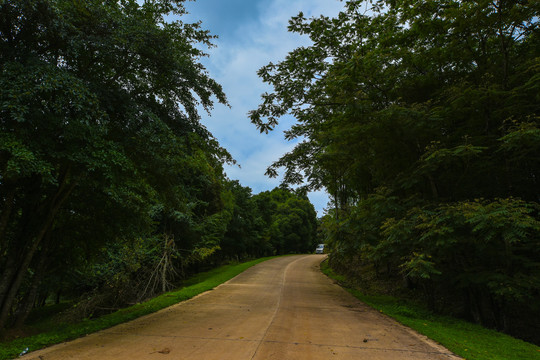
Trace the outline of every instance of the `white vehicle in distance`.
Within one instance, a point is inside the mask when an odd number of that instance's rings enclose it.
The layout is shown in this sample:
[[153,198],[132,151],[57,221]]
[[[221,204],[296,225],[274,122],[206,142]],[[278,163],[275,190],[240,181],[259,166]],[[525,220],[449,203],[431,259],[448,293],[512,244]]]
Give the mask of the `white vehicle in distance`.
[[316,254],[322,254],[324,253],[324,249],[325,245],[323,244],[318,244],[315,251]]

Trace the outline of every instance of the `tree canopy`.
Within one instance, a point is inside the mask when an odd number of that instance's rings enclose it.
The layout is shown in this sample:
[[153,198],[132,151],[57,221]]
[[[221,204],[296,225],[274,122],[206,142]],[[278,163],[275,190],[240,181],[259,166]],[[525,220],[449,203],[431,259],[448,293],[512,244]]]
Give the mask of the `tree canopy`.
[[200,62],[206,47],[212,47],[212,36],[198,24],[183,23],[183,0],[112,1],[84,0],[23,0],[0,2],[0,330],[13,325],[22,326],[33,308],[51,301],[70,300],[80,305],[72,309],[80,317],[98,316],[103,308],[115,309],[149,297],[179,285],[183,278],[197,270],[229,260],[286,253],[312,251],[316,213],[306,198],[284,189],[254,196],[250,189],[226,178],[222,165],[235,162],[200,122],[199,110],[210,111],[215,101],[228,104],[220,85],[211,78]]
[[[324,222],[332,240],[333,265],[354,273],[367,264],[403,275],[411,284],[422,290],[434,308],[441,309],[456,301],[463,307],[457,312],[481,322],[509,331],[539,309],[529,304],[540,292],[539,201],[540,68],[539,3],[527,1],[415,1],[382,1],[346,1],[342,12],[334,18],[322,17],[308,19],[301,13],[289,20],[289,31],[308,36],[313,44],[293,50],[284,60],[260,68],[259,76],[273,87],[273,91],[263,94],[260,106],[250,113],[251,120],[263,133],[272,130],[284,114],[292,114],[297,121],[285,134],[286,139],[303,139],[296,147],[269,167],[268,174],[275,175],[284,167],[284,183],[304,185],[307,189],[326,188],[332,197],[334,223]],[[510,322],[510,313],[519,319]]]

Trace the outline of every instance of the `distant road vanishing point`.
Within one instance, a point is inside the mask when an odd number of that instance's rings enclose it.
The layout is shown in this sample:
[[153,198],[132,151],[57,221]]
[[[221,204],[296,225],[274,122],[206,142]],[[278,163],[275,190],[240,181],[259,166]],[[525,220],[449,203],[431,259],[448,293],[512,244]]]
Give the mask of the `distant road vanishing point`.
[[326,255],[302,255],[276,258],[255,266],[215,289],[151,315],[72,341],[28,354],[20,359],[49,360],[78,359],[113,360],[123,359],[136,360],[143,359],[184,360],[189,359],[204,360],[299,359],[367,359],[371,360],[386,359],[460,359],[447,349],[401,325],[360,302],[321,273],[318,266]]

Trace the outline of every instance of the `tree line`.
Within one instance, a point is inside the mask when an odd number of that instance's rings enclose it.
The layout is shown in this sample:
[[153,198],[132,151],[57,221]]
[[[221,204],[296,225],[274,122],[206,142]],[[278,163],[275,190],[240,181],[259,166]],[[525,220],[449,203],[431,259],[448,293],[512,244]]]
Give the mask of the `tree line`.
[[198,109],[210,111],[215,101],[228,104],[222,87],[211,78],[200,62],[205,47],[212,47],[213,36],[196,24],[182,23],[183,1],[20,0],[0,2],[0,330],[12,326],[22,326],[33,308],[54,301],[87,299],[81,307],[83,317],[95,314],[98,309],[119,307],[131,302],[136,302],[177,285],[183,277],[201,268],[227,260],[313,250],[316,231],[316,212],[305,195],[282,187],[253,196],[250,189],[226,177],[222,166],[235,161],[199,121]]
[[532,1],[512,0],[467,1],[447,0],[428,1],[408,0],[366,1],[350,0],[335,18],[322,16],[308,19],[301,13],[289,20],[289,31],[310,37],[311,45],[295,49],[283,60],[260,68],[259,75],[274,91],[262,95],[261,105],[250,113],[251,120],[263,132],[271,131],[283,115],[292,114],[297,121],[286,133],[286,139],[303,139],[295,148],[268,168],[268,175],[276,175],[280,168],[285,168],[284,183],[303,185],[307,190],[326,188],[331,196],[333,208],[322,221],[331,250],[331,266],[358,277],[371,270],[378,276],[402,278],[407,287],[419,295],[435,310],[460,316],[538,342],[538,322],[540,318],[540,100],[540,3]]

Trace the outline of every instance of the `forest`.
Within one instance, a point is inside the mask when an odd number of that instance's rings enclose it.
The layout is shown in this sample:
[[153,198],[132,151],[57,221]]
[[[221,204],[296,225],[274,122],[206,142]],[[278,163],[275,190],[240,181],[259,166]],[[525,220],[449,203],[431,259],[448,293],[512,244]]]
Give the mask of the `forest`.
[[200,122],[200,111],[211,111],[214,102],[229,104],[221,86],[211,78],[201,62],[214,37],[197,24],[182,23],[183,1],[19,0],[0,2],[0,335],[10,329],[23,327],[32,310],[56,303],[71,306],[71,319],[95,317],[144,300],[180,285],[187,276],[229,261],[239,261],[271,255],[312,252],[315,247],[318,222],[314,208],[302,190],[295,191],[285,186],[257,194],[224,174],[224,164],[234,164],[232,157]]
[[267,170],[268,175],[275,176],[284,168],[284,182],[307,190],[326,189],[331,196],[332,208],[321,221],[326,241],[330,249],[330,264],[336,270],[354,277],[360,282],[371,276],[378,281],[392,280],[401,290],[406,289],[435,311],[464,318],[538,343],[540,331],[540,79],[540,2],[517,0],[462,1],[452,0],[390,0],[366,1],[352,0],[343,3],[344,9],[335,17],[306,18],[301,12],[289,21],[289,31],[309,38],[312,45],[296,48],[281,61],[264,66],[257,74],[274,89],[263,94],[259,106],[250,113],[250,119],[263,133],[273,130],[283,115],[290,114],[297,120],[285,134],[285,138],[301,140],[293,150],[275,161]]
[[[313,252],[317,243],[325,242],[331,268],[362,282],[389,284],[387,291],[405,293],[425,303],[434,312],[460,317],[540,344],[540,2],[525,0],[342,0],[343,10],[335,17],[306,17],[302,12],[290,19],[288,31],[309,39],[309,44],[292,50],[283,60],[263,66],[258,74],[270,89],[246,118],[263,133],[274,130],[284,116],[296,119],[284,136],[298,144],[266,169],[269,176],[283,175],[282,186],[258,194],[227,176],[223,167],[236,162],[201,122],[201,112],[210,112],[215,104],[229,105],[223,89],[200,63],[214,45],[214,37],[198,23],[184,23],[184,0],[0,0],[0,337],[9,330],[23,327],[33,310],[62,303],[74,318],[89,318],[140,302],[178,286],[190,275],[226,263],[272,255]],[[319,219],[306,193],[323,189],[332,197],[326,214]]]

